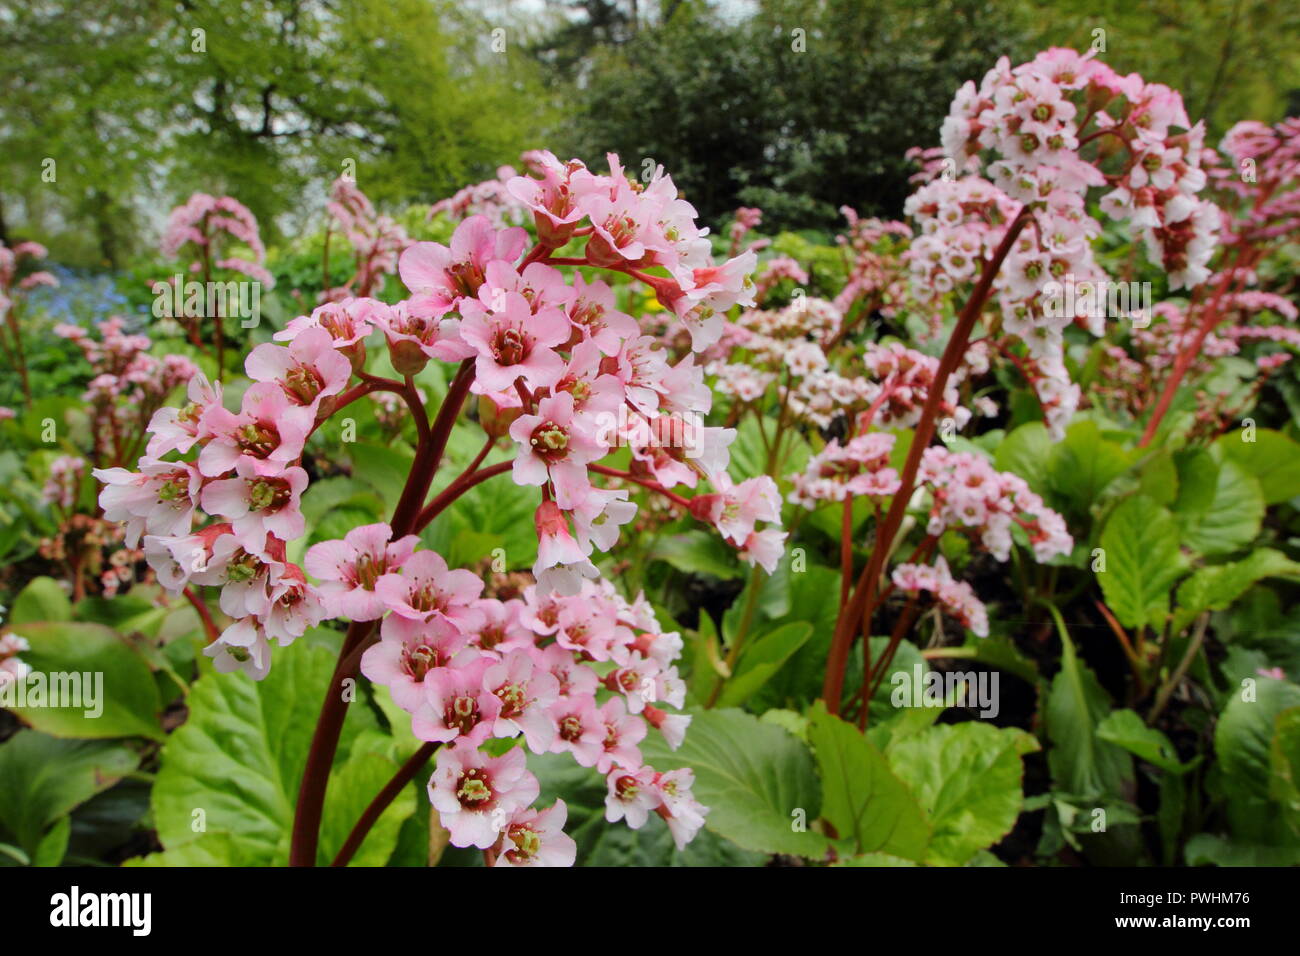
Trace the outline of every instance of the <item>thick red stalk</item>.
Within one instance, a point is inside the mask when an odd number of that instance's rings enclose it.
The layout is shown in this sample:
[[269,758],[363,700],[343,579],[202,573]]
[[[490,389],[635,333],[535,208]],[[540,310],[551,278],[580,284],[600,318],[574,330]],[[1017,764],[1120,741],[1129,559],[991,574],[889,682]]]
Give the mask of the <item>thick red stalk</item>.
[[938,412],[946,382],[964,356],[972,329],[992,291],[992,284],[1017,237],[1031,218],[1030,209],[1024,208],[1010,224],[992,259],[986,262],[973,292],[959,316],[948,344],[942,356],[917,424],[900,481],[900,488],[893,498],[884,522],[879,528],[876,543],[846,609],[839,617],[827,665],[822,696],[828,711],[838,714],[849,650],[860,623],[864,621],[871,610],[877,581],[903,519],[914,488],[921,457],[933,436]]

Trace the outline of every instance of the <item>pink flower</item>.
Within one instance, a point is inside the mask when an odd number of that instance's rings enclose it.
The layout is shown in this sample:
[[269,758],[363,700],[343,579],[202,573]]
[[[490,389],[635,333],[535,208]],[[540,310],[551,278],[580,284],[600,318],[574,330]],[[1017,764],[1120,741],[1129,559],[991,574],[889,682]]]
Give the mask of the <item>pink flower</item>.
[[552,807],[544,811],[530,809],[514,814],[503,831],[502,846],[493,866],[529,866],[568,867],[574,865],[577,850],[576,843],[561,830],[567,817],[567,808],[563,800],[558,799]]
[[268,533],[288,542],[299,537],[305,532],[305,523],[300,508],[301,495],[308,485],[308,475],[300,466],[289,467],[277,476],[262,476],[248,458],[241,458],[235,463],[238,477],[207,482],[202,491],[201,504],[206,512],[231,519],[235,535],[250,548],[260,549]]
[[540,588],[567,596],[578,594],[583,578],[596,578],[599,572],[588,559],[589,547],[585,551],[571,535],[565,514],[553,500],[543,500],[535,514],[535,525],[538,538],[538,556],[532,570]]
[[564,360],[553,350],[570,339],[571,327],[563,312],[556,308],[544,308],[534,315],[528,300],[519,292],[503,292],[500,311],[488,311],[476,300],[463,300],[460,307],[464,320],[461,325],[461,333],[466,343],[476,351],[476,374],[473,390],[479,394],[507,389],[521,376],[531,389],[553,386],[564,371]]
[[485,280],[488,263],[500,259],[512,264],[521,256],[527,244],[527,232],[519,227],[495,230],[486,216],[476,215],[466,219],[455,229],[450,248],[434,242],[417,242],[408,247],[400,256],[398,270],[403,283],[412,291],[408,306],[414,315],[429,318],[440,317],[453,309],[462,298],[474,297]]
[[443,319],[414,314],[405,302],[401,302],[373,315],[373,319],[377,327],[384,331],[388,345],[390,358],[396,371],[403,375],[414,375],[419,373],[431,358],[447,361],[459,361],[474,354],[472,348],[461,337],[461,322],[456,319]]
[[135,547],[142,534],[165,535],[187,535],[190,531],[195,509],[198,504],[202,479],[194,466],[184,462],[165,462],[146,457],[140,461],[141,473],[133,473],[121,468],[95,469],[92,474],[106,486],[98,499],[106,520],[126,523],[125,540],[128,547]]
[[351,363],[335,347],[333,339],[325,329],[312,327],[300,332],[287,348],[268,343],[258,346],[251,351],[245,363],[246,372],[255,382],[277,382],[292,403],[311,408],[314,414],[320,410],[323,400],[339,393],[347,386],[352,374]]
[[381,640],[366,650],[362,657],[361,671],[370,681],[389,687],[394,703],[413,714],[425,700],[425,682],[431,673],[452,666],[452,662],[465,663],[478,657],[471,650],[468,655],[459,656],[468,649],[468,639],[454,624],[440,617],[427,622],[391,615],[384,619],[381,628]]
[[628,713],[623,697],[611,697],[598,710],[605,727],[601,753],[595,765],[600,773],[607,773],[616,766],[633,767],[640,766],[641,756],[638,744],[646,737],[647,729],[645,721],[639,717]]
[[218,638],[204,649],[204,654],[213,659],[213,666],[218,673],[241,671],[254,680],[262,680],[270,670],[270,648],[265,634],[255,617],[249,616],[242,619],[229,626]]
[[520,485],[544,485],[548,480],[554,484],[556,500],[560,508],[571,508],[583,498],[590,486],[587,474],[587,464],[603,455],[605,450],[595,441],[581,422],[574,417],[572,394],[562,392],[539,401],[537,414],[523,415],[512,424],[509,435],[521,446],[513,465],[514,480]]
[[631,829],[638,829],[646,823],[650,812],[660,805],[660,797],[655,785],[655,772],[652,768],[630,769],[618,765],[607,772],[606,821],[613,823],[624,818]]
[[752,566],[756,564],[762,567],[769,574],[774,574],[785,549],[784,543],[788,536],[787,532],[769,528],[762,531],[751,533],[745,540],[738,553],[741,560]]
[[308,549],[304,561],[306,571],[321,582],[319,589],[329,617],[341,617],[355,621],[375,620],[383,616],[388,607],[376,592],[376,583],[384,575],[401,568],[412,555],[419,539],[412,534],[390,543],[392,532],[389,525],[381,523],[353,528],[343,539],[321,542]]
[[276,639],[281,646],[285,646],[319,623],[325,614],[318,594],[306,581],[301,568],[292,564],[286,564],[278,581],[271,587],[269,612],[263,616],[264,629],[268,637]]
[[178,409],[170,406],[159,409],[153,416],[148,427],[151,436],[146,453],[150,458],[161,458],[173,450],[185,454],[201,439],[211,434],[202,428],[204,413],[212,406],[220,407],[222,400],[220,382],[213,384],[200,372],[196,372],[187,385],[188,404]]
[[424,682],[424,699],[413,713],[412,730],[419,739],[434,742],[462,741],[468,746],[477,746],[493,734],[493,728],[502,709],[502,700],[484,687],[484,676],[495,661],[486,655],[479,655],[471,660],[458,661],[456,665],[437,669],[428,674]]
[[467,632],[472,632],[484,624],[484,614],[471,606],[483,591],[484,583],[478,576],[465,569],[449,570],[445,560],[434,551],[419,551],[410,556],[397,571],[390,571],[379,578],[375,585],[375,592],[387,608],[400,616],[424,622],[436,617],[445,618]]
[[200,453],[197,468],[206,477],[218,477],[232,470],[241,459],[247,460],[259,475],[274,476],[301,456],[306,440],[314,424],[315,414],[311,408],[293,404],[282,389],[272,383],[258,383],[249,388],[244,397],[241,413],[235,415],[219,406],[212,406],[204,413],[202,427],[210,428],[213,436]]
[[691,511],[696,517],[713,523],[722,535],[738,545],[743,544],[754,530],[756,521],[775,522],[780,520],[780,495],[772,478],[763,476],[747,479],[738,485],[734,484],[726,472],[720,472],[711,479],[717,490],[714,494],[700,495],[692,500]]
[[[549,752],[556,753],[569,752],[581,767],[594,767],[604,752],[606,726],[603,717],[590,696],[563,697],[550,706],[549,715],[557,728]],[[583,668],[588,673],[592,673],[589,669]]]
[[694,780],[693,771],[687,768],[655,774],[654,784],[660,804],[655,810],[666,821],[678,851],[683,850],[703,826],[709,809],[698,802],[691,792]]
[[519,175],[508,180],[506,186],[509,193],[533,212],[539,239],[551,247],[556,248],[566,243],[584,216],[584,211],[577,206],[571,180],[576,172],[586,172],[584,164],[575,159],[563,165],[550,151],[538,151],[532,167],[543,177],[540,181]]
[[430,801],[439,812],[442,826],[449,831],[451,845],[459,847],[473,846],[483,849],[491,847],[514,814],[528,807],[538,796],[540,789],[537,779],[527,771],[525,753],[516,747],[499,757],[490,758],[475,747],[457,745],[439,749],[435,769],[428,786]]
[[615,296],[611,286],[600,280],[588,283],[579,272],[575,278],[573,289],[576,294],[568,310],[569,320],[585,339],[594,343],[604,355],[617,356],[624,340],[635,338],[639,333],[639,327],[635,319],[617,309]]
[[647,705],[644,710],[644,717],[649,723],[663,734],[665,741],[671,749],[676,750],[684,740],[686,731],[692,719],[690,715],[670,714],[651,705]]
[[523,732],[529,749],[536,753],[546,753],[555,738],[556,728],[546,709],[558,699],[559,683],[550,673],[537,665],[534,656],[537,652],[529,650],[515,650],[508,653],[502,661],[490,667],[483,677],[483,688],[498,697],[501,704],[493,729],[493,737],[514,737]]

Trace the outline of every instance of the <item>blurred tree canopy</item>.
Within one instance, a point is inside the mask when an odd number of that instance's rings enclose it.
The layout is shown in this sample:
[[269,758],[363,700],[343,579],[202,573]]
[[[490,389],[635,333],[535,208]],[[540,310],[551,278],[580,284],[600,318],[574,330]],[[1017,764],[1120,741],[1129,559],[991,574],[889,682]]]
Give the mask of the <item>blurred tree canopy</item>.
[[21,219],[24,231],[52,237],[52,249],[64,260],[116,264],[138,243],[137,227],[144,218],[155,220],[194,190],[233,193],[252,209],[269,239],[276,237],[276,216],[295,211],[312,186],[320,199],[347,159],[354,161],[357,181],[375,200],[394,203],[436,199],[493,172],[498,163],[533,145],[545,112],[535,62],[492,52],[489,23],[452,3],[406,0],[53,0],[12,6],[0,12],[0,101],[0,239]]
[[617,151],[631,168],[647,158],[663,163],[706,219],[718,219],[741,203],[763,207],[766,226],[830,226],[839,221],[838,206],[847,203],[864,210],[897,213],[906,194],[909,166],[902,155],[909,146],[933,143],[956,86],[981,75],[998,55],[1022,48],[1022,25],[988,0],[941,0],[922,6],[902,0],[761,0],[753,16],[730,24],[711,6],[685,0],[664,5],[663,20],[619,45],[596,50],[572,131],[571,150],[591,162],[607,150]]
[[936,144],[939,124],[959,83],[980,77],[1001,53],[1022,59],[1049,45],[1093,46],[1101,29],[1108,63],[1184,90],[1191,115],[1209,120],[1212,142],[1238,118],[1273,120],[1300,110],[1300,53],[1294,44],[1300,7],[1263,0],[622,0],[549,0],[513,5],[507,0],[0,0],[0,239],[39,238],[65,263],[117,265],[147,246],[167,210],[196,190],[235,194],[255,212],[269,241],[317,226],[327,186],[352,159],[361,188],[388,208],[437,200],[540,145],[600,165],[612,149],[637,173],[646,159],[665,165],[706,219],[719,223],[739,204],[762,206],[767,228],[836,226],[839,205],[896,216],[908,189],[907,147]]

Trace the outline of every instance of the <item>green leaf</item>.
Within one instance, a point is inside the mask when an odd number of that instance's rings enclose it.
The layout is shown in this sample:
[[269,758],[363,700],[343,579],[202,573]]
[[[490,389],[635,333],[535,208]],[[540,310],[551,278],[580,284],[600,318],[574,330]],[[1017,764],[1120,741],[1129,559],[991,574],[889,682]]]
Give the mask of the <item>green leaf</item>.
[[813,632],[813,626],[806,622],[792,622],[765,634],[747,647],[742,656],[736,674],[727,682],[718,704],[723,707],[741,706],[758,690],[779,671],[782,667],[809,639]]
[[821,812],[821,796],[811,754],[806,746],[783,729],[736,709],[693,711],[693,719],[680,750],[670,751],[660,735],[652,735],[641,745],[646,762],[661,770],[690,767],[695,773],[694,796],[710,810],[705,820],[708,828],[746,850],[821,858],[829,847],[824,837],[809,830],[802,832],[796,828],[801,819],[811,824]]
[[1075,422],[1068,428],[1064,439],[1054,447],[1048,464],[1047,481],[1050,488],[1075,514],[1086,515],[1108,485],[1131,465],[1131,455],[1119,444],[1104,438],[1098,425],[1092,421],[1084,420]]
[[1096,572],[1107,603],[1121,623],[1129,627],[1148,625],[1160,628],[1169,612],[1169,588],[1186,571],[1187,563],[1179,549],[1177,528],[1169,512],[1145,496],[1137,495],[1124,500],[1111,512],[1100,538],[1105,560],[1105,570]]
[[1109,698],[1089,668],[1078,659],[1073,642],[1063,633],[1061,668],[1053,680],[1043,714],[1047,734],[1053,745],[1048,754],[1049,766],[1058,790],[1091,798],[1121,795],[1132,776],[1132,759],[1125,751],[1098,737],[1095,731],[1111,710]]
[[944,865],[962,865],[978,851],[994,845],[1013,828],[1022,808],[1022,754],[1040,749],[1033,737],[1018,729],[1000,729],[985,723],[972,721],[959,724],[935,726],[922,733],[894,741],[888,751],[888,764],[918,799],[929,818],[932,834],[926,862]]
[[678,570],[690,574],[706,574],[725,580],[739,578],[746,572],[734,556],[734,551],[727,546],[718,535],[700,530],[694,529],[682,533],[662,536],[656,540],[648,555],[650,559],[662,560]]
[[1300,837],[1300,706],[1281,711],[1275,720],[1273,737],[1270,749],[1270,776],[1269,793],[1281,808],[1283,816],[1295,835]]
[[1267,577],[1281,577],[1300,579],[1300,564],[1292,561],[1276,550],[1261,547],[1241,561],[1200,568],[1180,584],[1177,591],[1178,610],[1175,615],[1173,630],[1179,632],[1205,610],[1225,610],[1257,581]]
[[1137,713],[1128,709],[1115,710],[1099,723],[1096,733],[1099,739],[1120,747],[1161,769],[1177,774],[1186,773],[1194,764],[1185,765],[1178,759],[1176,751],[1166,735],[1158,730],[1148,727]]
[[930,840],[930,826],[920,803],[892,771],[885,757],[854,727],[827,712],[819,701],[812,710],[809,733],[821,775],[824,796],[822,815],[836,830],[839,837],[850,842],[858,853],[879,852],[919,861],[923,860]]
[[1224,794],[1228,797],[1226,811],[1233,838],[1264,844],[1277,844],[1287,830],[1278,813],[1270,792],[1273,764],[1271,752],[1277,717],[1285,711],[1300,705],[1300,687],[1285,681],[1256,677],[1253,695],[1244,689],[1232,695],[1216,726],[1214,743]]
[[1207,509],[1185,516],[1183,543],[1207,556],[1229,553],[1250,544],[1259,532],[1264,512],[1264,498],[1258,481],[1230,459],[1219,464],[1213,499]]
[[31,856],[35,856],[48,826],[97,794],[112,786],[139,765],[139,754],[123,744],[103,741],[63,740],[32,730],[21,730],[0,746],[0,828]]
[[838,861],[833,865],[839,867],[917,867],[921,865],[915,861],[883,853],[868,853],[861,855],[845,858]]
[[1206,511],[1214,500],[1219,468],[1214,456],[1204,449],[1184,449],[1173,453],[1178,475],[1177,495],[1173,509],[1179,515],[1192,514]]
[[1256,429],[1253,441],[1244,441],[1245,432],[1224,434],[1215,443],[1230,460],[1234,461],[1259,482],[1266,504],[1275,504],[1288,501],[1300,494],[1300,445],[1279,432],[1268,429]]
[[[331,776],[321,826],[317,865],[329,865],[352,830],[358,819],[378,793],[400,769],[400,764],[376,752],[356,752]],[[377,819],[349,865],[354,866],[384,866],[396,846],[402,825],[416,810],[416,797],[411,787],[403,787],[392,802]]]
[[1055,443],[1043,422],[1029,422],[1012,430],[995,450],[994,462],[998,470],[1013,473],[1024,479],[1035,492],[1042,494],[1047,488],[1047,478],[1052,451]]
[[71,831],[71,816],[62,816],[42,839],[36,849],[33,860],[33,865],[41,867],[57,867],[62,863],[66,855]]
[[[203,862],[235,859],[245,865],[281,865],[286,862],[295,804],[312,732],[334,665],[333,655],[326,648],[301,644],[278,654],[268,677],[257,683],[241,674],[208,673],[193,684],[188,700],[189,720],[171,735],[164,747],[151,801],[158,836],[168,852],[164,859],[147,858],[146,865],[210,865]],[[339,752],[347,754],[365,706],[360,700],[350,705]]]
[[1275,867],[1300,865],[1300,846],[1293,847],[1262,844],[1232,839],[1212,834],[1202,833],[1189,840],[1185,848],[1186,865],[1192,866],[1213,865],[1235,867]]
[[[34,672],[27,680],[28,706],[7,705],[35,728],[55,736],[92,739],[138,736],[161,740],[164,736],[160,721],[162,702],[152,671],[142,655],[122,636],[102,625],[75,622],[26,623],[21,632],[32,645],[22,656]],[[36,677],[46,689],[46,705],[32,706],[32,694]],[[54,699],[73,706],[47,706]]]
[[37,577],[31,581],[15,599],[8,620],[9,626],[16,627],[35,622],[64,622],[72,620],[72,605],[65,591],[58,581],[50,577]]

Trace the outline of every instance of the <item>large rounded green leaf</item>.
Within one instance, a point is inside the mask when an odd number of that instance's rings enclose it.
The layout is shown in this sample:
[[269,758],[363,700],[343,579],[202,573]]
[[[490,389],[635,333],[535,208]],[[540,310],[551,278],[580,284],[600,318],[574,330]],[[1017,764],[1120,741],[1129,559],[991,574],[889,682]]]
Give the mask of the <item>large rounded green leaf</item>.
[[[24,624],[20,632],[32,646],[21,656],[34,672],[26,681],[28,706],[6,705],[36,729],[60,737],[93,739],[138,736],[162,739],[164,735],[160,722],[162,703],[150,666],[124,636],[104,626],[78,622],[48,622]],[[45,703],[33,705],[31,690],[39,684],[46,687]],[[65,706],[50,706],[55,701]]]
[[817,858],[824,855],[828,845],[825,838],[807,828],[821,813],[821,792],[808,748],[785,730],[738,710],[695,711],[683,745],[676,751],[669,750],[658,734],[648,738],[642,748],[646,762],[661,770],[690,766],[695,775],[694,795],[709,808],[705,826],[744,849]]

